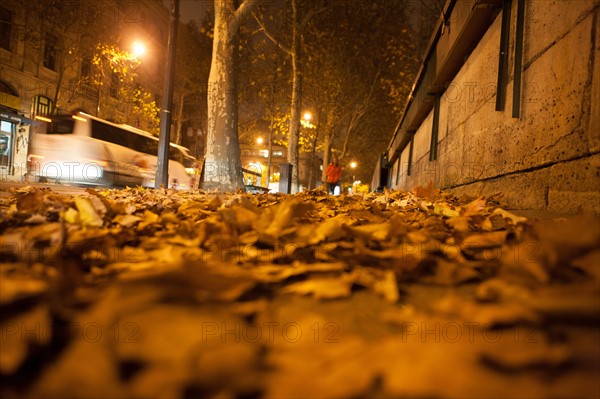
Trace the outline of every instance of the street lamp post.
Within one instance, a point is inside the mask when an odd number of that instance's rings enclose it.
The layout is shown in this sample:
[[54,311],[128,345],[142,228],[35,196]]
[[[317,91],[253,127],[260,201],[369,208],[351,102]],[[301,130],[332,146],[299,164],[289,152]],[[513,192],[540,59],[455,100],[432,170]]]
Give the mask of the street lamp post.
[[357,166],[357,162],[353,161],[350,163],[350,167],[352,170],[353,175],[352,176],[352,185],[354,185],[355,179],[355,170]]
[[272,164],[272,133],[273,135],[272,129],[272,125],[269,130],[268,147],[268,157],[267,176],[267,180],[266,184],[267,188],[269,188],[271,176]]
[[164,84],[163,100],[160,118],[160,130],[158,156],[157,169],[155,183],[155,188],[163,187],[168,188],[168,173],[169,155],[170,133],[172,114],[172,104],[173,90],[172,85],[174,76],[175,64],[175,55],[179,17],[179,0],[172,0],[169,40],[168,41],[168,50]]
[[[316,141],[318,137],[318,131],[317,131],[313,140],[312,141],[312,149],[309,167],[308,182],[308,188],[313,189],[314,166],[315,162],[315,151]],[[303,119],[301,121],[301,126],[306,129],[313,129],[317,127],[310,123],[312,116],[311,112],[306,111],[303,115]]]

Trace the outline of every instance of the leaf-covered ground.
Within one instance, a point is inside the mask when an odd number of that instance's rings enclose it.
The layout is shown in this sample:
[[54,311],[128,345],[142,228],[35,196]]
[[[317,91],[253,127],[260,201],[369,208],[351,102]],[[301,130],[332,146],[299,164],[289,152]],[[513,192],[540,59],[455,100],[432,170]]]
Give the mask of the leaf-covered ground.
[[529,220],[503,209],[492,199],[462,199],[431,189],[353,196],[332,197],[318,191],[296,195],[194,194],[163,190],[89,190],[81,196],[54,193],[49,189],[23,187],[0,198],[1,398],[226,398],[491,397],[600,397],[600,222],[589,214],[554,220]]

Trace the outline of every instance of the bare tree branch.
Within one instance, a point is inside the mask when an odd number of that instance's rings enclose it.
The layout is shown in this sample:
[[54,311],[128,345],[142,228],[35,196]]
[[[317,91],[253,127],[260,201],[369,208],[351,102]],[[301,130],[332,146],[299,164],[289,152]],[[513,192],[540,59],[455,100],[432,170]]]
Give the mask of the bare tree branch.
[[260,20],[254,12],[253,15],[258,24],[259,24],[260,28],[267,38],[272,42],[281,50],[285,53],[290,56],[292,55],[292,51],[290,47],[286,47],[269,32],[264,24]]
[[327,8],[322,1],[320,5],[319,3],[319,8],[314,8],[309,10],[300,23],[298,27],[299,31],[302,32],[308,23],[314,16],[327,10]]
[[239,30],[240,26],[258,4],[262,0],[245,0],[239,7],[235,12],[229,24],[229,32],[236,32]]
[[363,102],[363,103],[353,109],[352,113],[347,129],[347,133],[343,144],[341,153],[339,158],[341,159],[345,157],[347,152],[349,139],[358,124],[360,120],[366,113],[370,104],[371,100],[378,78],[380,74],[380,70],[379,68],[372,82],[369,93]]

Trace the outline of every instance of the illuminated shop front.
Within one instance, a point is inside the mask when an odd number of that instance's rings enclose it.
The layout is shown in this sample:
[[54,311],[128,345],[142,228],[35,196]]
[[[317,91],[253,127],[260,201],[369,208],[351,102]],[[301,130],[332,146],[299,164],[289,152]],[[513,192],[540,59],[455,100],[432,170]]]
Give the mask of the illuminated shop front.
[[21,180],[26,170],[26,165],[28,142],[30,120],[19,114],[21,106],[21,101],[16,92],[9,85],[4,82],[0,81],[0,180]]

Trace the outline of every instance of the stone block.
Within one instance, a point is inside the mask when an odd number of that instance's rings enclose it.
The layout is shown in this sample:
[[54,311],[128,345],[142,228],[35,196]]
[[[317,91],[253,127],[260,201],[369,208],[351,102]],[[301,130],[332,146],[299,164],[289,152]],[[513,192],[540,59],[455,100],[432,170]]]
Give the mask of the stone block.
[[[524,45],[524,65],[528,64],[570,31],[582,19],[598,6],[599,0],[531,0],[526,3],[524,31],[525,40]],[[513,6],[512,15],[516,15],[516,1]]]
[[580,159],[565,163],[554,165],[550,168],[548,202],[548,209],[561,212],[576,212],[580,209],[586,211],[600,214],[600,153],[591,157]]
[[589,121],[587,131],[590,152],[595,153],[600,151],[600,55],[600,26],[600,11],[596,11],[595,25],[594,29],[595,35],[595,45],[593,63],[591,66],[593,75],[592,77],[589,110]]

